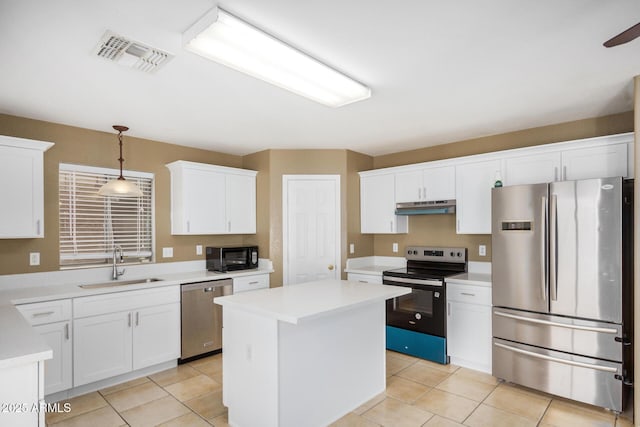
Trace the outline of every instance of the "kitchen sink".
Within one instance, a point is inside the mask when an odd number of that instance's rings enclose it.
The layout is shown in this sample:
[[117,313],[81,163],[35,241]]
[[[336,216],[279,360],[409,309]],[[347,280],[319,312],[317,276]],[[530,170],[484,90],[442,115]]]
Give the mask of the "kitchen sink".
[[87,289],[91,289],[111,287],[129,285],[150,283],[160,281],[163,279],[153,278],[147,278],[145,279],[136,279],[123,281],[119,280],[112,280],[114,281],[92,284],[78,285],[82,288]]

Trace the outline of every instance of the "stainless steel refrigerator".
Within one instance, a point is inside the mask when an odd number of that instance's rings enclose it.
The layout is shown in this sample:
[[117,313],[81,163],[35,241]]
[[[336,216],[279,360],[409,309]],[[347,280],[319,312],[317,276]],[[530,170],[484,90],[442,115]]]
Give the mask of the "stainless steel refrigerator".
[[493,375],[504,380],[553,394],[622,412],[627,388],[625,384],[632,379],[631,329],[632,279],[632,182],[618,177],[493,188],[492,193],[492,265],[493,307],[492,318],[493,338],[492,349]]

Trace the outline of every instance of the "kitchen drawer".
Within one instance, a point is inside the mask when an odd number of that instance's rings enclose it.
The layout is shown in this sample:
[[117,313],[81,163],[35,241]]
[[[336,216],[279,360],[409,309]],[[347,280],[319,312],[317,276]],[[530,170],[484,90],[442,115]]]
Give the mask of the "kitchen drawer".
[[454,301],[491,306],[491,288],[487,287],[470,285],[456,284],[447,283],[447,301]]
[[382,278],[382,274],[378,275],[372,275],[353,273],[348,273],[347,279],[350,281],[354,281],[364,283],[372,283],[381,284],[383,283]]
[[68,320],[71,319],[71,311],[72,305],[70,299],[64,299],[37,303],[18,305],[16,307],[29,322],[32,325],[39,325]]
[[623,372],[622,364],[605,360],[589,358],[493,338],[493,352],[492,375],[500,379],[552,394],[622,412],[623,390],[623,384],[621,378]]
[[234,294],[247,291],[269,288],[269,274],[260,274],[262,275],[249,276],[233,277],[233,292]]
[[74,318],[79,318],[109,313],[122,312],[144,307],[180,302],[180,286],[178,285],[160,287],[140,290],[117,292],[77,298],[73,299],[73,308]]

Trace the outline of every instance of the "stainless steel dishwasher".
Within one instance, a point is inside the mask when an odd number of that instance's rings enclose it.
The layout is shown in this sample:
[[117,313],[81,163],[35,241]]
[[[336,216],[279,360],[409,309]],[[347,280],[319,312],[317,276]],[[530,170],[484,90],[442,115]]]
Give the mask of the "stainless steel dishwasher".
[[232,278],[202,282],[181,284],[181,361],[222,349],[222,307],[212,302],[215,297],[233,294]]

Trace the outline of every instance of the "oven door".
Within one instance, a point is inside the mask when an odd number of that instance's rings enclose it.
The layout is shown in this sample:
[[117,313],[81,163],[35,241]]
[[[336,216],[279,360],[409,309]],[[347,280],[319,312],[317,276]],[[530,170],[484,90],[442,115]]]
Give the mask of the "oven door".
[[428,281],[434,283],[441,283],[437,285],[429,285],[413,283],[405,283],[399,282],[404,278],[391,278],[385,277],[383,281],[384,284],[408,287],[412,288],[412,293],[391,299],[386,301],[386,321],[387,325],[446,338],[446,301],[445,288],[440,281]]

